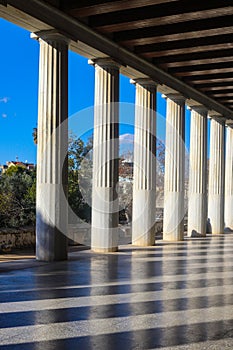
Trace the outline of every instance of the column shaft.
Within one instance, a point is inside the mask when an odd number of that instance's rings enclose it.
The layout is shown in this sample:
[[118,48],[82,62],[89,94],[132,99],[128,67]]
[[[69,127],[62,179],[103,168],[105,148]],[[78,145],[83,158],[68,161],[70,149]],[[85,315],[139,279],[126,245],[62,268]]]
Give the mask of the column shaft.
[[135,118],[134,154],[134,171],[133,194],[133,210],[132,233],[132,245],[149,246],[155,244],[155,217],[156,213],[155,209],[156,191],[156,139],[155,135],[156,131],[156,85],[154,82],[143,79],[136,81],[136,95]]
[[119,212],[118,197],[116,187],[118,180],[119,137],[119,113],[118,109],[119,95],[119,66],[114,62],[109,59],[100,59],[95,62],[95,90],[94,135],[93,162],[93,181],[92,204],[92,250],[102,252],[116,251],[118,243],[118,228]]
[[183,221],[184,215],[184,184],[185,156],[184,140],[185,110],[185,101],[183,97],[169,95],[167,99],[166,133],[165,167],[164,192],[164,208],[163,231],[163,240],[176,241],[183,240],[184,236],[184,225]]
[[67,258],[67,241],[66,237],[68,225],[67,212],[67,190],[68,176],[67,155],[68,133],[67,125],[68,109],[67,101],[68,97],[67,81],[68,77],[68,44],[63,36],[52,31],[42,33],[39,40],[40,44],[39,88],[38,130],[37,169],[36,236],[36,258],[44,261],[63,260]]
[[226,155],[225,174],[225,228],[228,230],[233,230],[233,126],[231,125],[227,127],[226,149]]
[[214,234],[219,234],[224,232],[224,180],[225,162],[224,157],[225,135],[225,125],[223,121],[216,119],[211,119],[210,149],[209,170],[209,178],[208,201],[208,219],[210,224],[211,232]]
[[191,114],[191,122],[190,145],[190,153],[189,176],[189,190],[188,221],[188,236],[200,235],[204,236],[206,235],[207,215],[207,110],[203,108],[192,109]]

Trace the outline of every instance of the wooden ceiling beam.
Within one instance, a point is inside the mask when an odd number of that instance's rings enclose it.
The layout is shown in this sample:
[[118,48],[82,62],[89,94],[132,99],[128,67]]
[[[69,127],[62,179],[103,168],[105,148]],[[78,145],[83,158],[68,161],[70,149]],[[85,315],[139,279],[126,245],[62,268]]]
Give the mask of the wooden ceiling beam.
[[190,48],[195,49],[195,47],[199,47],[203,46],[204,47],[212,45],[215,47],[220,44],[220,45],[227,44],[225,45],[232,44],[232,34],[224,34],[222,35],[217,35],[209,37],[202,37],[197,40],[196,38],[188,39],[173,41],[163,42],[155,44],[151,44],[135,46],[134,48],[134,52],[137,53],[151,53],[169,50],[170,51],[176,50],[181,50],[185,53],[185,49]]
[[230,57],[231,60],[233,56],[233,50],[232,48],[228,49],[224,48],[226,49],[214,51],[210,50],[205,52],[199,53],[201,52],[194,52],[183,54],[179,54],[175,55],[158,57],[153,59],[153,64],[172,63],[183,62],[188,61],[193,63],[191,64],[195,64],[195,60],[197,64],[201,63],[203,60],[207,59],[216,62],[215,58],[220,58],[220,60],[224,60],[226,57]]
[[[189,82],[190,84],[190,82],[195,85],[201,84],[203,83],[212,84],[212,85],[216,83],[226,83],[227,85],[231,85],[233,81],[233,76],[226,78],[214,78],[214,76],[211,80],[210,78],[202,79],[204,77],[199,77],[197,80],[196,78]],[[187,83],[189,81],[183,80]]]
[[[230,26],[226,27],[220,27],[212,29],[207,30],[195,31],[186,32],[182,32],[175,34],[159,36],[148,37],[148,38],[143,37],[143,32],[139,39],[130,40],[126,41],[117,41],[119,44],[130,47],[148,44],[154,44],[168,42],[174,42],[182,40],[187,40],[195,38],[198,39],[204,37],[216,36],[226,34],[233,34],[233,26]],[[116,33],[112,36],[115,41],[114,37]],[[233,21],[233,19],[230,20]]]
[[117,32],[125,30],[142,28],[155,26],[158,25],[172,24],[177,23],[219,17],[232,14],[233,7],[230,0],[224,0],[224,6],[220,7],[219,5],[219,1],[213,0],[210,2],[197,1],[194,7],[193,3],[184,0],[179,2],[179,6],[176,4],[164,4],[129,10],[123,10],[108,14],[103,14],[89,17],[89,23],[91,27],[95,27],[107,32]]
[[221,44],[201,46],[190,47],[177,49],[169,50],[158,51],[144,52],[143,53],[139,51],[135,52],[135,53],[147,58],[165,57],[167,58],[170,56],[184,55],[189,54],[193,55],[197,54],[199,58],[202,58],[202,55],[211,52],[215,52],[219,51],[221,56],[224,56],[220,53],[227,48],[229,49],[233,49],[233,40],[232,42]]
[[214,18],[209,18],[202,20],[196,20],[185,22],[178,23],[174,24],[160,25],[152,27],[132,30],[132,29],[114,33],[114,40],[117,42],[122,43],[133,46],[131,45],[149,44],[158,42],[165,41],[179,40],[183,38],[193,38],[197,37],[223,34],[232,33],[233,23],[232,15],[231,15]]
[[219,87],[215,86],[211,87],[213,86],[205,87],[201,88],[200,90],[209,94],[213,94],[217,93],[218,94],[233,93],[233,83],[232,86],[224,87],[224,88],[220,86]]
[[157,5],[165,3],[177,2],[180,0],[143,0],[145,1],[139,0],[122,0],[114,1],[110,0],[110,1],[105,0],[81,1],[74,0],[72,1],[63,0],[62,3],[61,8],[66,12],[80,18],[102,14],[105,14],[122,10],[122,9],[126,10],[130,9],[139,8],[152,5]]
[[220,93],[214,94],[216,93],[210,94],[208,95],[211,95],[211,97],[216,98],[220,98],[224,97],[229,98],[229,97],[233,98],[233,90],[232,93],[224,93],[218,94]]
[[208,70],[196,70],[187,72],[183,72],[171,73],[169,70],[169,72],[177,77],[191,77],[199,75],[212,75],[212,74],[216,75],[224,73],[233,73],[233,65],[232,68],[227,68],[215,69],[211,69],[211,65]]
[[178,61],[174,62],[162,63],[158,64],[159,67],[163,69],[168,70],[172,68],[179,68],[187,66],[197,66],[203,64],[213,64],[218,63],[233,62],[233,56],[228,56],[230,57],[224,56],[223,57],[207,58],[196,60],[188,59],[190,60],[184,61]]
[[219,99],[217,100],[225,105],[232,105],[233,103],[233,99],[227,99],[229,100],[223,99]]
[[233,80],[233,71],[231,71],[231,72],[215,74],[203,74],[192,76],[183,77],[183,80],[186,81],[206,80],[215,80],[217,79],[226,80],[224,79],[228,80],[232,78]]
[[199,90],[203,91],[204,88],[207,92],[206,88],[207,89],[211,88],[212,89],[216,89],[220,88],[221,89],[225,88],[228,89],[233,88],[233,83],[231,82],[225,81],[219,82],[215,82],[207,81],[209,82],[205,82],[195,83],[195,88],[199,89]]
[[188,65],[179,67],[169,68],[168,70],[171,74],[175,74],[177,73],[178,75],[184,73],[189,72],[187,73],[194,72],[209,71],[218,70],[229,69],[233,68],[233,60],[232,60],[228,62],[209,63],[207,64],[192,65]]

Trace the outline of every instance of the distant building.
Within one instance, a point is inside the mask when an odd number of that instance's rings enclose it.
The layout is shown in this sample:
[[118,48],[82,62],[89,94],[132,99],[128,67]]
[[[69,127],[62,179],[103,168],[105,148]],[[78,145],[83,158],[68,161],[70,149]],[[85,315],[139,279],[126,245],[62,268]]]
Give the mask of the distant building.
[[4,173],[8,168],[8,166],[6,165],[0,165],[0,175]]
[[0,174],[4,174],[10,167],[14,167],[18,166],[26,170],[30,170],[30,171],[35,169],[35,165],[32,163],[23,162],[17,161],[9,161],[5,163],[7,164],[5,165],[0,165]]

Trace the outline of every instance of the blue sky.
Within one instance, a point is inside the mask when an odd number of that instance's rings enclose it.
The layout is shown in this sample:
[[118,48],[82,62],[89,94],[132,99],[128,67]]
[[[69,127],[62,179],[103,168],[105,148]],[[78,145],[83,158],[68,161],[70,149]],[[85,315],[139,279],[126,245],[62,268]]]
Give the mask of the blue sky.
[[[4,164],[7,160],[15,160],[17,156],[21,161],[36,162],[36,147],[33,143],[32,134],[33,128],[37,125],[38,77],[39,51],[39,44],[34,40],[30,39],[30,33],[0,18],[0,36],[1,50],[0,61],[1,73],[0,96],[0,164]],[[77,115],[77,118],[70,117],[70,126],[75,125],[78,136],[81,136],[83,130],[89,130],[92,126],[93,120],[90,111],[94,102],[94,68],[88,64],[86,59],[72,52],[69,52],[69,116]],[[125,77],[121,76],[120,81],[120,102],[131,103],[133,105],[135,97],[135,89],[133,85],[129,83],[129,79]],[[132,112],[127,121],[127,116],[120,121],[124,124],[120,127],[121,134],[134,132],[132,127],[125,124],[132,124],[133,119],[133,108],[129,107]],[[165,101],[158,93],[158,111],[161,115],[165,116]],[[189,116],[188,114],[186,126],[186,141],[188,147],[189,145]],[[125,112],[128,107],[127,106],[122,108]],[[160,130],[160,124],[157,129]]]

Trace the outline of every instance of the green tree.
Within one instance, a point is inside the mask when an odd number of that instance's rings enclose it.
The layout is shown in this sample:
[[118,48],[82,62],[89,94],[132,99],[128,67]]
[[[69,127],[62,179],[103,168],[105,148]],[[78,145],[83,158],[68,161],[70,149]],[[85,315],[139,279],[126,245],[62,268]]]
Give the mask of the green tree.
[[22,226],[35,224],[35,201],[36,193],[35,195],[36,185],[36,171],[29,171],[20,167],[16,166],[17,167],[11,167],[1,176],[0,181],[0,227],[18,227]]
[[[81,139],[76,137],[72,132],[69,136],[68,153],[68,198],[69,204],[76,215],[85,221],[90,222],[91,218],[91,209],[88,203],[87,203],[80,190],[80,181],[83,180],[83,172],[81,168],[85,166],[86,159],[85,158],[89,152],[92,148],[92,138],[89,139],[86,145],[84,143]],[[90,190],[90,186],[83,186],[86,187]]]
[[37,141],[38,130],[36,126],[34,129],[33,127],[33,134],[32,132],[33,140],[34,144],[37,145],[37,143],[38,139]]

